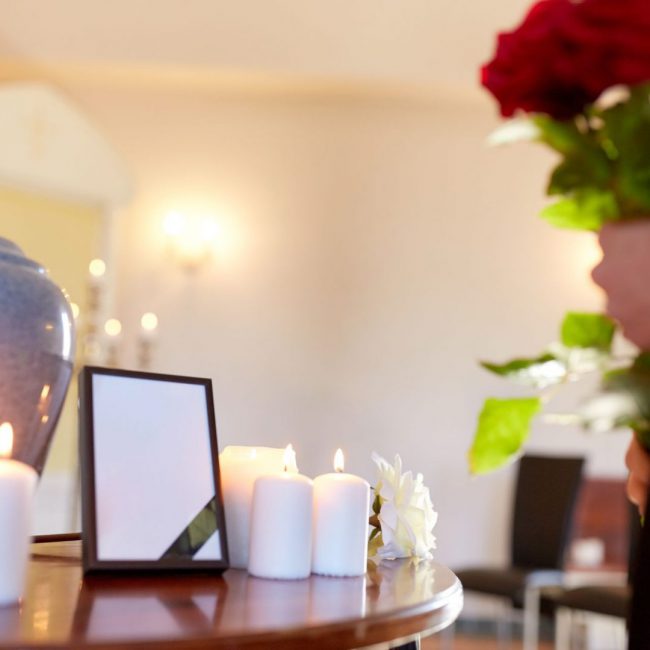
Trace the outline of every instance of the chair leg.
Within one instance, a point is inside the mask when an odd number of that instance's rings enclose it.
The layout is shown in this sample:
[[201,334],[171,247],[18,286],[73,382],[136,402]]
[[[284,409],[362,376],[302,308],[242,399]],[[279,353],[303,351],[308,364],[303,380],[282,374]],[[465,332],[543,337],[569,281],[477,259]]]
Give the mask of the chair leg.
[[572,613],[570,609],[566,608],[558,608],[555,617],[555,623],[556,627],[555,632],[555,650],[571,650],[572,644]]
[[529,587],[525,590],[524,597],[524,614],[523,637],[523,650],[537,650],[538,644],[540,593],[539,588],[535,587]]

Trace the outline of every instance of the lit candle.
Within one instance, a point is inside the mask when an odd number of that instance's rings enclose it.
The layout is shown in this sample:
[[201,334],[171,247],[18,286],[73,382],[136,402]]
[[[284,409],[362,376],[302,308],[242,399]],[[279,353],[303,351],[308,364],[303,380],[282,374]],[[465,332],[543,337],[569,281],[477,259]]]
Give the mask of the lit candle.
[[283,449],[261,447],[227,446],[219,456],[221,487],[224,503],[230,566],[234,568],[247,568],[248,564],[250,521],[254,483],[258,477],[283,471]]
[[141,331],[137,341],[137,349],[138,367],[143,370],[147,370],[151,367],[152,352],[157,332],[158,324],[158,318],[156,314],[152,312],[147,312],[142,315],[140,322],[141,326]]
[[102,285],[105,279],[106,269],[106,263],[101,259],[97,258],[92,260],[89,264],[89,284],[94,287]]
[[141,326],[141,336],[144,340],[151,341],[156,337],[158,325],[158,318],[156,314],[152,312],[147,312],[142,315],[140,322]]
[[342,450],[338,449],[335,456],[334,464],[335,472],[319,476],[314,479],[313,551],[312,562],[312,571],[317,574],[335,576],[358,576],[366,573],[370,485],[360,477],[343,472],[344,462]]
[[117,341],[120,339],[122,330],[122,324],[118,319],[114,318],[110,318],[105,322],[104,326],[104,330],[107,336],[113,341]]
[[23,592],[29,550],[32,504],[33,496],[37,481],[37,475],[34,469],[23,463],[10,459],[13,447],[13,427],[7,422],[0,425],[0,607],[18,602]]
[[285,467],[283,472],[258,478],[255,482],[251,518],[249,573],[260,578],[289,579],[298,579],[307,578],[311,572],[312,528],[311,526],[313,493],[312,481],[304,476],[288,470],[295,465],[295,454],[290,444],[285,451]]

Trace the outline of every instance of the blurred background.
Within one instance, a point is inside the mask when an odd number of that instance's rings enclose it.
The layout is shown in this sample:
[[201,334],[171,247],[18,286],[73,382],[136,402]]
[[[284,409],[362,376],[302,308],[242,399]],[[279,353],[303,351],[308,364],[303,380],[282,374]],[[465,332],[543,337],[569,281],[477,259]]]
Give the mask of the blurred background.
[[[439,514],[437,560],[452,566],[506,559],[513,469],[472,480],[465,459],[484,397],[513,395],[513,389],[482,372],[476,362],[537,353],[557,336],[559,322],[567,309],[601,311],[604,300],[588,276],[600,253],[594,236],[555,230],[537,218],[553,156],[534,144],[489,149],[485,139],[500,122],[495,103],[479,86],[479,65],[491,57],[496,31],[513,27],[523,15],[528,1],[410,0],[238,0],[115,0],[111,2],[0,0],[0,231],[46,265],[78,306],[80,331],[89,316],[121,322],[98,334],[92,350],[79,351],[125,367],[213,378],[219,444],[295,445],[301,472],[312,476],[329,470],[336,447],[344,448],[348,469],[373,481],[372,450],[390,459],[399,452],[406,468],[423,474]],[[76,431],[73,386],[40,489],[37,533],[70,530],[75,524]],[[591,476],[623,478],[626,435],[589,436],[571,428],[542,425],[535,429],[528,449],[585,454]],[[88,264],[96,257],[106,262],[105,272],[89,275]]]

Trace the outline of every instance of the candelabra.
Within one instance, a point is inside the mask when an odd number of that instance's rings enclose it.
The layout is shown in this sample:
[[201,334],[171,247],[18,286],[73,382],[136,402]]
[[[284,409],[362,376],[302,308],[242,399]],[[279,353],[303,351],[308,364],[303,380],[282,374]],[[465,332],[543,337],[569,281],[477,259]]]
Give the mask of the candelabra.
[[[87,285],[86,308],[82,311],[76,303],[71,303],[73,313],[77,326],[79,344],[77,354],[77,369],[83,365],[104,365],[110,367],[119,367],[123,349],[123,329],[121,321],[114,317],[106,318],[106,265],[102,259],[93,259],[89,265],[89,276]],[[140,327],[136,340],[136,367],[141,370],[150,370],[158,327],[158,318],[154,312],[146,312],[141,316]]]

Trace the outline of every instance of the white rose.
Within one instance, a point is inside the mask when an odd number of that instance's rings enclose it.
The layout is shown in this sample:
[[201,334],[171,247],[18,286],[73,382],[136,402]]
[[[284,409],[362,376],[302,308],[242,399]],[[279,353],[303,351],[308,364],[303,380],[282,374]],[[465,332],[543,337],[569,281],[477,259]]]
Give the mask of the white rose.
[[422,474],[416,474],[415,479],[410,471],[402,474],[402,462],[399,455],[395,455],[395,463],[392,467],[386,460],[374,452],[371,457],[378,467],[378,480],[374,491],[380,498],[380,511],[378,517],[381,529],[381,540],[376,539],[375,543],[371,545],[371,551],[375,552],[378,559],[392,559],[408,557],[432,559],[432,551],[435,547],[435,538],[432,532],[438,516],[433,508],[428,487],[424,486]]

